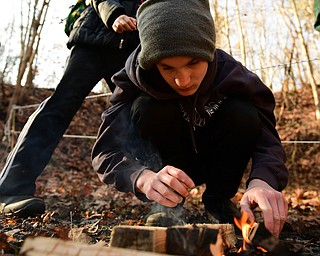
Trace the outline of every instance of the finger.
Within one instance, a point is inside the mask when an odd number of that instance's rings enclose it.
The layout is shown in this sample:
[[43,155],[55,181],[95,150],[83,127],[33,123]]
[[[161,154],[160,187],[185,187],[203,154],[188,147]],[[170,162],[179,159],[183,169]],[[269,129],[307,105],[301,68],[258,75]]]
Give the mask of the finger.
[[250,223],[255,221],[255,218],[253,213],[251,209],[251,204],[250,200],[248,196],[244,195],[241,200],[240,202],[240,206],[242,215],[245,213],[243,212],[247,212],[248,216],[248,218],[247,222],[249,222]]
[[174,203],[178,204],[178,203],[182,202],[183,198],[178,194],[174,192],[174,191],[171,187],[166,185],[166,183],[162,183],[164,182],[161,180],[157,180],[159,181],[154,182],[153,186],[152,184],[153,189],[157,191],[161,196],[173,202]]
[[130,16],[127,21],[127,25],[128,25],[131,31],[136,30],[136,20],[134,18],[130,18]]
[[[280,210],[279,208],[282,206],[282,200],[280,201],[276,194],[274,196],[269,199],[270,204],[272,209],[273,221],[273,228],[272,232],[274,235],[274,236],[278,237],[280,232],[281,227]],[[280,205],[278,203],[279,201]]]
[[123,31],[122,27],[120,26],[122,25],[117,22],[116,22],[112,25],[112,29],[117,33],[121,34]]
[[273,210],[274,221],[273,234],[277,237],[278,237],[282,229],[286,219],[288,206],[287,203],[287,202],[283,196],[280,192],[277,192],[272,195],[269,200],[270,202],[270,204]]
[[281,200],[279,200],[281,204],[279,208],[280,218],[280,226],[279,235],[281,231],[282,230],[287,218],[288,210],[288,203],[284,196],[281,193]]
[[[161,182],[167,186],[166,188],[171,191],[175,194],[178,194],[184,197],[186,197],[190,194],[189,193],[186,187],[176,178],[172,176],[168,173],[157,173],[157,177]],[[168,194],[167,192],[166,196],[170,196],[169,192]],[[165,194],[160,191],[158,191],[162,194]],[[164,191],[162,192],[166,192],[168,191]]]
[[129,17],[125,16],[120,18],[119,19],[119,23],[123,30],[127,31],[131,31],[136,30],[136,25],[135,25],[136,23],[132,21]]
[[120,25],[123,31],[132,31],[132,30],[130,26],[126,21],[122,21]]
[[273,213],[274,215],[273,209],[268,199],[265,195],[261,195],[261,193],[255,193],[257,194],[255,197],[255,202],[260,206],[258,207],[262,210],[264,221],[265,227],[273,234],[275,234],[274,226],[275,226]]
[[170,166],[168,166],[167,170],[170,175],[176,178],[181,182],[188,188],[190,188],[190,189],[195,187],[195,185],[193,181],[185,172],[180,169]]
[[173,207],[177,206],[177,203],[173,202],[170,200],[164,197],[159,193],[157,191],[153,190],[154,191],[150,191],[146,196],[149,200],[154,201],[162,205],[169,207]]

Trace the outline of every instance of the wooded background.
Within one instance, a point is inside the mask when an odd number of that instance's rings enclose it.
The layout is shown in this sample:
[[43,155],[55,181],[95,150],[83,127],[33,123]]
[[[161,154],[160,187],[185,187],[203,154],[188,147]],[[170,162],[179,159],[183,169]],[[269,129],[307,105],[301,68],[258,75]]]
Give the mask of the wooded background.
[[[309,88],[314,101],[314,118],[320,121],[320,107],[318,90],[320,75],[320,33],[313,28],[315,17],[313,11],[313,0],[281,0],[275,1],[253,0],[210,0],[211,10],[216,24],[217,46],[221,48],[243,63],[248,69],[258,74],[264,83],[274,91],[281,91],[283,95],[283,100],[286,107],[290,107],[290,101],[288,95],[294,93],[300,88]],[[41,86],[54,88],[58,83],[60,78],[51,79],[46,85],[39,85],[35,83],[35,79],[39,74],[39,65],[46,65],[46,56],[39,54],[41,48],[45,46],[47,42],[42,37],[42,32],[47,20],[48,11],[55,0],[13,0],[21,3],[19,9],[15,10],[15,17],[1,23],[6,32],[1,34],[0,57],[0,89],[4,90],[4,83],[11,84],[15,87],[15,91],[7,108],[7,119],[13,104],[23,105],[24,99],[32,93],[32,88]],[[12,38],[19,41],[20,47],[16,50],[12,45]],[[62,31],[52,31],[52,33],[65,33]],[[54,70],[49,69],[48,78]],[[1,99],[0,107],[4,107]],[[66,59],[67,55],[60,57]],[[186,22],[191,22],[186,18]]]

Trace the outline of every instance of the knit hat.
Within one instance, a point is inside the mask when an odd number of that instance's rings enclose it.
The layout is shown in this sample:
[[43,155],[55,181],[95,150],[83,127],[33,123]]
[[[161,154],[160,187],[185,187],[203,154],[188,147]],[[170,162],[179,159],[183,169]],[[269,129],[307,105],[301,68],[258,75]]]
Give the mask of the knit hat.
[[141,45],[141,51],[138,58],[139,64],[144,70],[149,70],[160,60],[167,57],[178,56],[189,56],[205,60],[210,62],[214,59],[215,45],[215,31],[213,19],[210,10],[208,0],[146,0],[139,8],[137,14],[137,26],[139,33]]

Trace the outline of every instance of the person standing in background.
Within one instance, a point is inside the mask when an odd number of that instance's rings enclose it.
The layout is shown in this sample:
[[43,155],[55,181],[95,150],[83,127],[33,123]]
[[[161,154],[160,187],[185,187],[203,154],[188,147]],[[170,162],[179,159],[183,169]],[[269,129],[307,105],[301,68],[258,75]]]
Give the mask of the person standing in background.
[[0,213],[14,213],[22,217],[32,216],[45,212],[45,204],[42,199],[34,197],[36,186],[36,179],[42,172],[49,161],[55,149],[74,116],[81,106],[85,98],[99,81],[104,78],[112,92],[115,87],[111,80],[111,76],[123,67],[127,58],[140,42],[136,26],[136,10],[143,1],[139,0],[89,0],[86,7],[74,24],[69,36],[67,46],[71,51],[64,73],[52,96],[43,101],[35,112],[30,116],[21,133],[14,148],[9,154],[4,167],[0,175]]

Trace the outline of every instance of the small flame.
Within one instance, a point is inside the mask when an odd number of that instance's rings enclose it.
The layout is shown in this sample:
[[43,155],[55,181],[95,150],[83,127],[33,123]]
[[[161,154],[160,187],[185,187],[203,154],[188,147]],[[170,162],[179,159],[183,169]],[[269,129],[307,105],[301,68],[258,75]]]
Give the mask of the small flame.
[[[238,252],[239,253],[247,250],[247,248],[246,244],[252,244],[249,238],[252,232],[256,228],[258,224],[256,222],[252,221],[250,221],[249,216],[249,214],[245,211],[244,211],[240,219],[234,218],[234,221],[236,225],[242,232],[243,240],[243,244],[242,248],[239,249]],[[256,248],[265,253],[268,251],[258,245]]]
[[258,246],[257,248],[263,252],[265,253],[268,252],[267,250],[262,247]]
[[242,248],[245,252],[246,248],[246,243],[251,244],[251,242],[249,239],[250,230],[251,230],[254,225],[254,221],[250,221],[249,218],[249,214],[245,211],[244,211],[240,219],[234,218],[234,221],[237,227],[242,231],[243,241],[243,246]]

